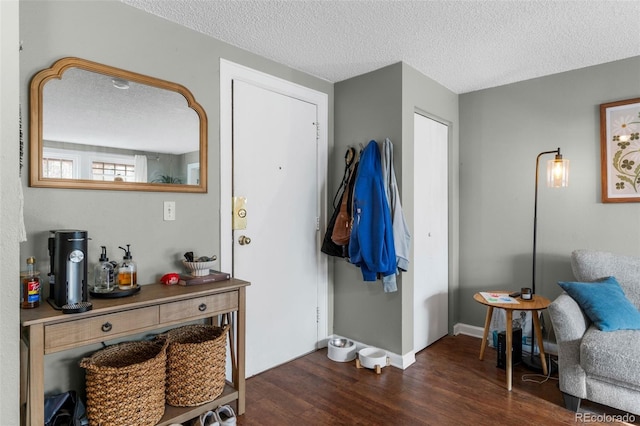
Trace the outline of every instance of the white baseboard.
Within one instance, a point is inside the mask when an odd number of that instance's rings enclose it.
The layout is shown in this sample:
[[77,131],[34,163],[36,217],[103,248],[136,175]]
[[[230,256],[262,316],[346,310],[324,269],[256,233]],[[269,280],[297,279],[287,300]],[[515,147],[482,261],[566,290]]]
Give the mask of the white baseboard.
[[484,328],[461,323],[456,323],[453,328],[453,334],[456,335],[460,334],[467,335],[478,338],[482,339]]

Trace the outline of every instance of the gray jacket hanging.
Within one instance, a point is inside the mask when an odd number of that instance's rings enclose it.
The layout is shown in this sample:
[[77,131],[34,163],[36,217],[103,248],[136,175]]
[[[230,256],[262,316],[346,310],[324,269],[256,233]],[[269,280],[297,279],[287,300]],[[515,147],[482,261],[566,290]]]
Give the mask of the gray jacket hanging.
[[[409,264],[409,251],[411,235],[404,216],[401,204],[400,199],[393,162],[393,145],[390,139],[386,137],[381,150],[381,156],[383,180],[386,196],[391,213],[391,217],[395,250],[396,254],[398,270],[407,271]],[[385,292],[392,292],[397,290],[396,274],[383,276],[383,287]]]

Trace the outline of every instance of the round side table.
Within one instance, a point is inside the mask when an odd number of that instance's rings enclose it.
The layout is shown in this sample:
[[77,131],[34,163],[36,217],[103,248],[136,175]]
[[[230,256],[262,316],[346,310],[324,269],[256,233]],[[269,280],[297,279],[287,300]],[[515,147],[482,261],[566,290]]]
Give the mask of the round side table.
[[[538,312],[547,308],[552,301],[542,296],[534,294],[532,300],[523,300],[519,297],[514,299],[519,303],[501,303],[498,301],[489,301],[480,293],[474,294],[474,300],[482,304],[487,306],[487,311],[479,359],[483,361],[484,353],[486,347],[490,324],[494,308],[504,309],[506,312],[506,354],[507,361],[506,370],[506,387],[510,392],[512,389],[512,322],[514,310],[531,311],[534,327],[535,336],[539,350],[543,374],[548,373],[543,344],[542,333],[538,316]],[[495,290],[486,292],[492,294],[508,295],[511,291],[501,290]]]

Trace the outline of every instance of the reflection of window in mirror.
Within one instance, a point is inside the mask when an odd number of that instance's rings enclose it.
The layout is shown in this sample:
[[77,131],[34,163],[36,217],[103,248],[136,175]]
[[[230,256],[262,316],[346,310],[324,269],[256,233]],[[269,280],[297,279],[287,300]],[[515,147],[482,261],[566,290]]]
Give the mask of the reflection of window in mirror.
[[79,170],[81,161],[79,155],[68,151],[69,150],[48,149],[44,149],[42,161],[43,174],[45,178],[57,178],[70,179],[79,178],[80,174]]
[[45,178],[57,178],[70,179],[74,178],[73,173],[74,161],[69,159],[55,158],[49,158],[45,157],[43,160],[43,173]]
[[76,149],[56,148],[45,146],[43,150],[43,173],[45,178],[78,179],[100,181],[148,182],[147,172],[146,157],[139,155],[118,154],[111,152],[96,152]]
[[199,185],[200,167],[199,163],[189,163],[187,166],[187,184],[192,185]]
[[118,181],[135,182],[135,166],[130,164],[116,163],[111,163],[94,161],[92,165],[92,179],[102,181]]

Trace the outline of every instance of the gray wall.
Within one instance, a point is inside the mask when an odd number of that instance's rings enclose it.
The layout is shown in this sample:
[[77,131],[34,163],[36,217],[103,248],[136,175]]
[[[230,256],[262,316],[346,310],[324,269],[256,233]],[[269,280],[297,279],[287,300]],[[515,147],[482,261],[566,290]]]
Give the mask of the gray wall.
[[[457,178],[458,124],[458,96],[418,72],[407,64],[398,63],[370,73],[337,83],[335,87],[335,150],[330,160],[330,169],[334,169],[332,186],[334,193],[341,177],[344,153],[348,145],[356,147],[373,139],[380,141],[389,136],[394,145],[394,165],[401,193],[403,208],[408,225],[412,229],[415,215],[412,196],[415,186],[422,184],[413,180],[413,113],[419,111],[450,125],[449,163],[450,199],[450,299],[454,300],[457,287],[458,182]],[[380,280],[374,283],[364,283],[359,269],[343,260],[335,260],[334,271],[334,333],[341,335],[403,355],[413,351],[413,288],[414,278],[411,265],[407,273],[403,273],[398,281],[398,292],[384,294]],[[450,316],[455,317],[455,306],[451,305]],[[410,264],[417,261],[410,252]]]
[[[344,155],[349,145],[360,151],[360,143],[364,148],[370,140],[380,141],[387,137],[391,139],[399,151],[402,144],[402,64],[399,63],[356,77],[335,84],[335,148],[329,157],[329,168],[334,178],[331,193],[335,193],[344,169]],[[363,282],[360,269],[336,257],[334,267],[334,333],[343,336],[397,353],[401,353],[402,345],[402,280],[399,280],[399,292],[384,293],[381,282]],[[400,174],[400,153],[396,153],[396,174]]]
[[[132,254],[138,265],[138,281],[143,284],[157,281],[164,273],[181,269],[179,261],[185,251],[190,250],[200,254],[220,254],[219,215],[220,180],[218,168],[219,160],[219,59],[223,58],[329,94],[329,117],[333,117],[333,85],[231,46],[116,1],[30,1],[20,3],[20,35],[24,48],[20,55],[20,92],[22,100],[28,100],[29,82],[33,75],[62,57],[74,56],[181,84],[188,88],[207,113],[209,127],[208,149],[209,159],[208,194],[194,194],[29,188],[26,169],[21,182],[25,198],[25,218],[28,241],[20,245],[19,260],[15,249],[15,269],[31,254],[37,258],[42,268],[46,268],[48,230],[62,228],[86,229],[92,239],[89,246],[90,267],[97,261],[100,245],[106,245],[111,259],[122,259],[118,245],[131,244]],[[84,352],[68,351],[47,357],[46,388],[63,390],[70,385],[66,381],[67,370],[77,371],[77,360]],[[164,222],[162,217],[163,201],[176,201],[176,221]],[[28,118],[28,101],[22,101],[23,117]],[[333,127],[329,121],[329,146],[332,142]],[[12,322],[16,328],[18,312]],[[28,121],[24,130],[28,136]],[[10,299],[17,303],[18,295]]]
[[546,170],[546,161],[554,156],[545,156],[541,169],[538,209],[537,292],[551,299],[561,293],[557,281],[572,278],[569,261],[571,251],[582,248],[606,250],[629,255],[640,255],[640,203],[602,204],[600,200],[600,161],[599,104],[640,96],[640,57],[624,60],[466,94],[460,95],[460,287],[459,322],[482,327],[485,308],[472,300],[473,293],[485,289],[517,289],[531,284],[535,159],[540,152],[561,148],[564,157],[571,161],[569,188],[546,188],[542,177]]

